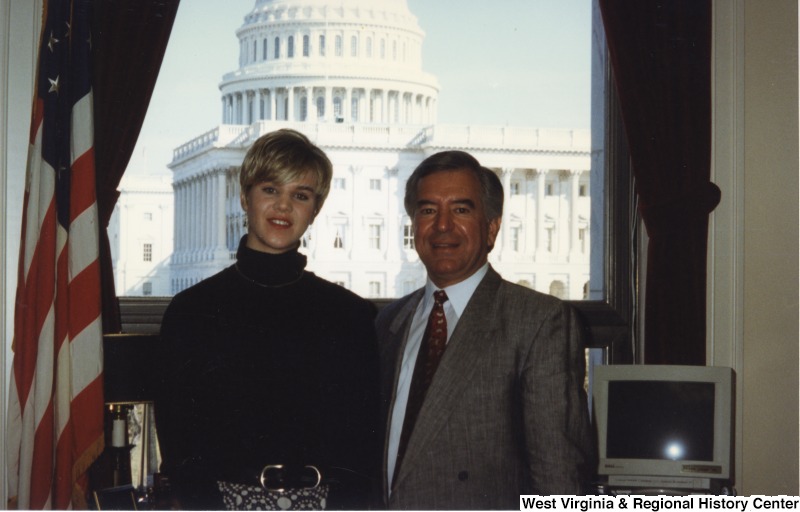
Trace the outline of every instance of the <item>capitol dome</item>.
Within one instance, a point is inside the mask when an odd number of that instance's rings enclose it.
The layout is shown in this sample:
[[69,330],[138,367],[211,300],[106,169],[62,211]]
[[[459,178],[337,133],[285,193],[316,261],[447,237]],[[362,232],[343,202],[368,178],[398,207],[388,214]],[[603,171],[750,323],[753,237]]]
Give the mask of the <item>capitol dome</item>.
[[222,96],[222,120],[224,124],[249,124],[262,120],[397,125],[432,124],[436,122],[438,83],[434,76],[423,71],[421,54],[424,33],[404,0],[258,0],[236,33],[241,45],[238,70],[225,74],[220,85]]

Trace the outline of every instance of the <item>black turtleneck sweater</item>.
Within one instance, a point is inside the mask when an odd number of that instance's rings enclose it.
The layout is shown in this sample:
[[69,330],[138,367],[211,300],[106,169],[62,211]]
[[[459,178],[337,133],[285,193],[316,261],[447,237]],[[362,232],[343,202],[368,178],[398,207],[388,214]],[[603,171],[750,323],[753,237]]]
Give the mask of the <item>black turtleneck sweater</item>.
[[[216,488],[216,479],[256,485],[258,472],[267,464],[311,464],[323,468],[344,468],[372,479],[379,486],[381,436],[379,432],[377,347],[373,325],[375,310],[370,302],[305,270],[306,258],[295,250],[277,256],[247,249],[242,239],[235,264],[175,296],[163,317],[159,361],[162,388],[154,407],[163,462],[162,471],[169,475],[185,508],[221,508],[222,504]],[[359,480],[332,486],[328,508],[362,508],[369,505],[370,493]]]

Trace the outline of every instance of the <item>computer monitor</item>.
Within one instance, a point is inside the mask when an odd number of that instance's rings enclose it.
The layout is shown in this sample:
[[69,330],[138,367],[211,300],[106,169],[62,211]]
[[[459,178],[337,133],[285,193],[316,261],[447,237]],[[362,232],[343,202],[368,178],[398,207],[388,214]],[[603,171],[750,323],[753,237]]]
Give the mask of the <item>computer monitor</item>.
[[722,367],[655,365],[607,365],[594,367],[593,386],[593,415],[598,436],[599,476],[608,478],[607,485],[611,488],[638,490],[682,490],[686,492],[701,492],[724,493],[733,485],[734,396],[735,379],[733,369]]

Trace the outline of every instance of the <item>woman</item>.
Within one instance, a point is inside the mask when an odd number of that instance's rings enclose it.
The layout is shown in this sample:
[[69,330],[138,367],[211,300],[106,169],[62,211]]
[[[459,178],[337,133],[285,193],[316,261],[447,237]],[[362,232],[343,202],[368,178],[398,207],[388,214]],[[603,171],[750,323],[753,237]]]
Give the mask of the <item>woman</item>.
[[240,169],[241,204],[246,214],[248,232],[240,241],[235,264],[175,296],[163,317],[161,335],[162,388],[155,409],[163,466],[181,507],[210,509],[233,508],[367,508],[378,488],[380,449],[378,412],[377,351],[373,322],[375,311],[371,303],[304,270],[307,258],[298,252],[299,240],[320,210],[330,188],[333,167],[326,155],[303,135],[291,130],[280,130],[260,137],[248,152]]

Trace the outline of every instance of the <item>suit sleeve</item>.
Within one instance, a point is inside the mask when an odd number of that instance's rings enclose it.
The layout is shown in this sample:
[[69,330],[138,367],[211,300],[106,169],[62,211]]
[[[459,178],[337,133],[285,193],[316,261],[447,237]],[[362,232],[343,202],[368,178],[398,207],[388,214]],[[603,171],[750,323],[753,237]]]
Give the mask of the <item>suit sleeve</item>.
[[594,467],[594,451],[585,388],[585,354],[577,315],[569,305],[559,301],[546,316],[534,336],[523,368],[521,383],[527,462],[532,480],[531,485],[535,493],[547,495],[570,494],[584,494]]

